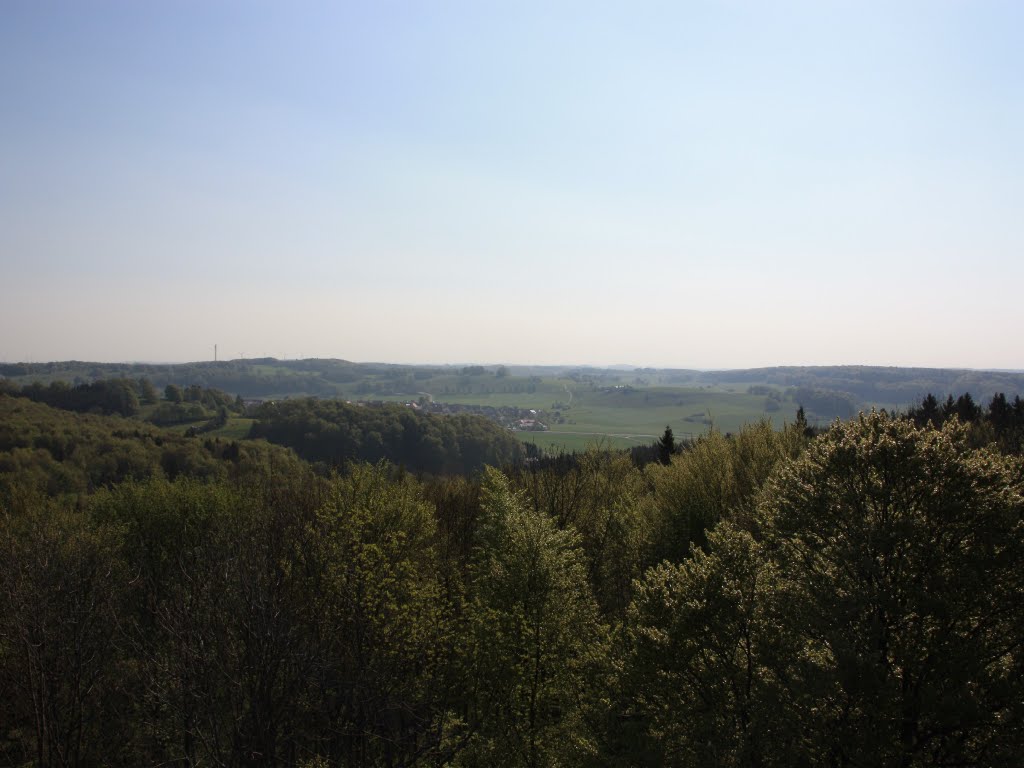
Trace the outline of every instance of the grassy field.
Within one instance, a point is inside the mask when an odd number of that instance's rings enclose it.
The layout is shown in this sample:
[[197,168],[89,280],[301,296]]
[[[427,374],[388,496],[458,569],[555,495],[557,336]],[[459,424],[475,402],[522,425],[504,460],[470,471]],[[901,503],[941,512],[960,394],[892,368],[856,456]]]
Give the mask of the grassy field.
[[647,439],[616,437],[598,433],[572,432],[516,432],[516,436],[524,443],[532,443],[545,450],[552,453],[567,452],[581,452],[592,446],[617,449],[628,448],[638,445],[651,443],[654,439]]
[[666,426],[670,426],[678,439],[694,438],[712,428],[725,432],[736,432],[745,424],[768,418],[778,427],[795,416],[784,408],[771,412],[766,410],[765,398],[746,394],[660,388],[646,392],[639,389],[597,393],[574,398],[572,406],[560,412],[566,423],[549,423],[550,431],[544,433],[520,432],[516,437],[525,442],[534,442],[540,447],[555,446],[571,449],[585,446],[590,442],[606,440],[616,447],[627,447],[638,444],[648,444],[660,437]]
[[211,436],[229,439],[244,439],[248,437],[249,431],[255,419],[238,417],[231,417],[225,426],[217,430],[207,433]]
[[671,386],[656,378],[653,386],[642,377],[626,375],[601,379],[558,377],[543,378],[537,377],[458,377],[449,375],[433,377],[416,382],[420,389],[416,396],[350,394],[350,399],[375,399],[385,401],[406,401],[427,395],[436,402],[466,405],[536,409],[549,428],[546,432],[523,431],[515,434],[520,440],[553,450],[581,450],[594,443],[620,448],[654,442],[669,425],[679,439],[694,438],[713,427],[724,432],[736,431],[746,424],[768,417],[777,427],[794,418],[796,406],[747,392],[747,388],[738,386]]

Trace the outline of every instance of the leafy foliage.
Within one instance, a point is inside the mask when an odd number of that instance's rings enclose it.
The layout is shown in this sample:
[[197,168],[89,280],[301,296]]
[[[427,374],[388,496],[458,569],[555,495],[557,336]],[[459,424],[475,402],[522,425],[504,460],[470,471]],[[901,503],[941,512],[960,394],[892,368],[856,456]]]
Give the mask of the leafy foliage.
[[603,659],[604,633],[588,584],[578,539],[571,531],[557,528],[551,518],[527,506],[524,499],[498,471],[489,468],[483,485],[483,521],[477,561],[472,576],[468,623],[470,644],[468,689],[474,733],[460,759],[460,765],[496,764],[530,766],[576,763],[592,750],[579,702],[585,701]]
[[662,527],[660,556],[675,562],[685,557],[693,544],[703,547],[706,543],[706,533],[724,518],[731,517],[741,522],[749,518],[753,504],[762,485],[780,462],[798,456],[807,438],[797,426],[778,432],[763,421],[747,427],[732,437],[713,430],[691,444],[667,466],[649,464],[645,470],[654,489],[653,500],[658,507]]
[[1018,748],[1020,704],[1024,699],[1021,647],[1024,623],[1018,603],[1024,584],[1020,563],[1024,561],[1024,501],[1020,465],[987,451],[971,451],[966,429],[953,421],[940,431],[918,430],[907,422],[873,412],[834,429],[771,482],[760,512],[771,555],[787,578],[785,594],[814,658],[806,682],[820,689],[793,710],[826,753],[853,764],[959,765],[986,754],[986,761],[1003,762]]
[[908,421],[873,412],[847,424],[837,424],[795,461],[787,462],[766,482],[754,514],[754,536],[723,521],[688,563],[663,565],[647,574],[627,620],[620,717],[631,725],[618,747],[632,759],[654,765],[1013,765],[1021,747],[1024,624],[1018,604],[1024,585],[1019,565],[1024,554],[1024,487],[1020,462],[971,448],[966,429],[955,420],[941,430],[918,430]]
[[777,576],[751,535],[723,521],[708,537],[708,553],[695,548],[692,559],[680,564],[664,563],[646,574],[625,626],[625,658],[619,716],[623,725],[613,742],[629,763],[645,765],[714,766],[761,765],[794,762],[790,729],[775,709],[779,688],[765,661],[777,654],[780,631],[771,607]]

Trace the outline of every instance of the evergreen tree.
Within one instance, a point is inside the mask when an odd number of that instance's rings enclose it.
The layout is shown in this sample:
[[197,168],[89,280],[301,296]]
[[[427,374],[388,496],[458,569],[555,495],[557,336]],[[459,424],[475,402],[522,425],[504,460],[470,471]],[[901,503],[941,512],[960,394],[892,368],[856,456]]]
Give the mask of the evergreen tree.
[[802,434],[807,437],[813,437],[815,434],[815,429],[809,425],[806,416],[805,409],[801,403],[797,408],[795,425],[796,429]]
[[922,426],[929,424],[936,426],[940,426],[940,407],[937,398],[929,392],[924,399],[917,413],[917,420],[918,426]]
[[657,445],[660,464],[666,465],[670,464],[672,455],[676,452],[677,448],[673,432],[670,426],[667,424],[665,430]]

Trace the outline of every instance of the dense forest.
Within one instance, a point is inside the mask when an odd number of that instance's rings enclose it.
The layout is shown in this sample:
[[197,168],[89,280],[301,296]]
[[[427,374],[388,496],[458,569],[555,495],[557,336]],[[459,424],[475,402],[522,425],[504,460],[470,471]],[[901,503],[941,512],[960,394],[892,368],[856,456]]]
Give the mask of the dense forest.
[[26,399],[0,395],[0,497],[29,489],[59,498],[69,494],[86,494],[130,479],[141,480],[156,477],[172,480],[180,476],[213,480],[238,479],[249,475],[263,477],[276,467],[283,471],[293,470],[300,463],[291,452],[260,441],[238,441],[215,438],[191,438],[132,419],[68,412]]
[[334,400],[307,399],[267,403],[258,408],[250,436],[293,448],[303,459],[339,466],[353,460],[375,462],[383,460],[421,472],[436,474],[467,474],[481,469],[486,465],[500,466],[514,462],[522,455],[523,447],[511,434],[490,420],[463,414],[442,417],[420,413],[402,406],[363,407]]
[[[816,430],[800,415],[781,431],[763,420],[730,435],[715,431],[676,444],[670,431],[647,452],[592,449],[576,455],[521,457],[491,423],[307,399],[259,406],[251,439],[233,441],[164,429],[142,417],[176,397],[172,390],[146,406],[136,377],[139,413],[76,404],[82,395],[0,394],[0,691],[0,766],[178,765],[271,766],[1016,766],[1024,746],[1024,469],[1021,457],[1024,402],[998,395],[980,406],[972,397],[926,398],[904,413],[870,411]],[[235,406],[230,397],[204,405],[201,387],[190,395],[210,410]]]

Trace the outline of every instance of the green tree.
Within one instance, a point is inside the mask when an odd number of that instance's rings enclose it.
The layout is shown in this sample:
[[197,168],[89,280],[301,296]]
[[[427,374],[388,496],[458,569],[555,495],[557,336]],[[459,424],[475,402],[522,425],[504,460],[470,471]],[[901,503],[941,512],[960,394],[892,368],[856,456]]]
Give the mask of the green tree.
[[708,535],[708,553],[695,548],[692,558],[680,564],[664,563],[646,574],[624,626],[625,652],[617,688],[622,692],[616,719],[611,720],[610,753],[629,765],[728,766],[796,765],[800,762],[792,748],[796,745],[785,718],[778,713],[779,685],[765,664],[776,657],[787,629],[773,616],[776,573],[751,535],[724,521]]
[[669,465],[651,464],[645,470],[652,485],[662,528],[660,556],[676,562],[687,557],[693,544],[704,547],[707,533],[723,518],[731,518],[746,527],[761,487],[779,463],[800,453],[807,439],[795,427],[777,432],[767,420],[745,426],[737,435],[730,436],[714,431],[702,436]]
[[139,390],[141,403],[148,405],[152,405],[158,402],[159,395],[151,380],[145,377],[141,377],[138,381]]
[[802,404],[800,404],[797,410],[795,419],[795,428],[801,433],[809,437],[814,436],[814,428],[810,426],[807,420],[805,410]]
[[304,734],[302,705],[307,702],[311,663],[308,637],[313,625],[312,600],[306,592],[302,554],[309,549],[309,524],[320,484],[302,472],[276,474],[273,489],[258,483],[242,486],[188,481],[124,483],[91,499],[89,511],[92,517],[123,532],[125,559],[133,590],[126,610],[106,627],[111,640],[132,653],[130,666],[139,679],[122,706],[120,744],[130,756],[127,765],[172,763],[229,765],[278,764]]
[[670,464],[672,455],[676,452],[677,448],[673,432],[670,426],[666,425],[665,431],[657,443],[658,455],[660,463],[664,465]]
[[[1024,561],[1024,480],[1020,463],[987,450],[972,450],[968,428],[953,420],[940,431],[916,428],[911,421],[873,412],[817,438],[801,458],[784,462],[765,484],[753,515],[730,515],[682,565],[664,564],[646,575],[625,625],[626,643],[614,750],[626,764],[896,766],[1013,765],[1019,762],[1024,710],[1024,616],[1018,606],[1024,583],[1019,563]],[[730,524],[728,518],[745,521],[750,533]]]
[[1021,465],[987,450],[971,450],[967,429],[954,419],[940,430],[918,429],[910,421],[872,412],[818,437],[802,459],[785,467],[769,484],[759,514],[768,552],[786,578],[779,599],[802,638],[803,652],[778,672],[791,682],[794,716],[803,732],[811,735],[812,761],[837,765],[1009,765],[1020,762],[1024,693],[1024,617],[1019,600],[1024,591],[1024,536]]
[[437,571],[435,514],[410,476],[390,480],[386,464],[356,466],[347,477],[335,483],[310,532],[313,546],[303,569],[309,574],[308,594],[312,603],[315,689],[320,694],[308,717],[320,735],[315,751],[343,765],[404,765],[440,749],[444,726],[439,714],[449,710],[447,670],[455,655],[451,642],[452,617],[448,613]]
[[539,468],[532,464],[515,478],[516,484],[524,490],[527,498],[534,508],[544,513],[561,528],[572,528],[579,534],[587,568],[588,580],[604,616],[620,621],[632,597],[633,584],[654,561],[655,537],[658,531],[645,477],[626,454],[590,448],[567,467],[554,466]]
[[546,766],[578,762],[595,749],[581,704],[598,683],[605,661],[605,633],[588,586],[578,538],[571,530],[559,530],[548,516],[529,508],[500,472],[487,469],[483,489],[484,524],[470,588],[467,649],[471,706],[467,726],[470,735],[460,759],[462,765]]
[[165,392],[164,396],[166,400],[172,403],[181,403],[183,400],[183,393],[180,386],[173,384],[168,384],[165,388]]
[[0,710],[0,745],[13,735],[14,751],[8,754],[15,764],[30,764],[42,767],[96,765],[103,761],[116,762],[119,691],[117,647],[110,641],[127,578],[118,555],[118,531],[108,526],[96,526],[84,515],[44,499],[20,497],[17,503],[0,508],[0,687],[6,692]]

